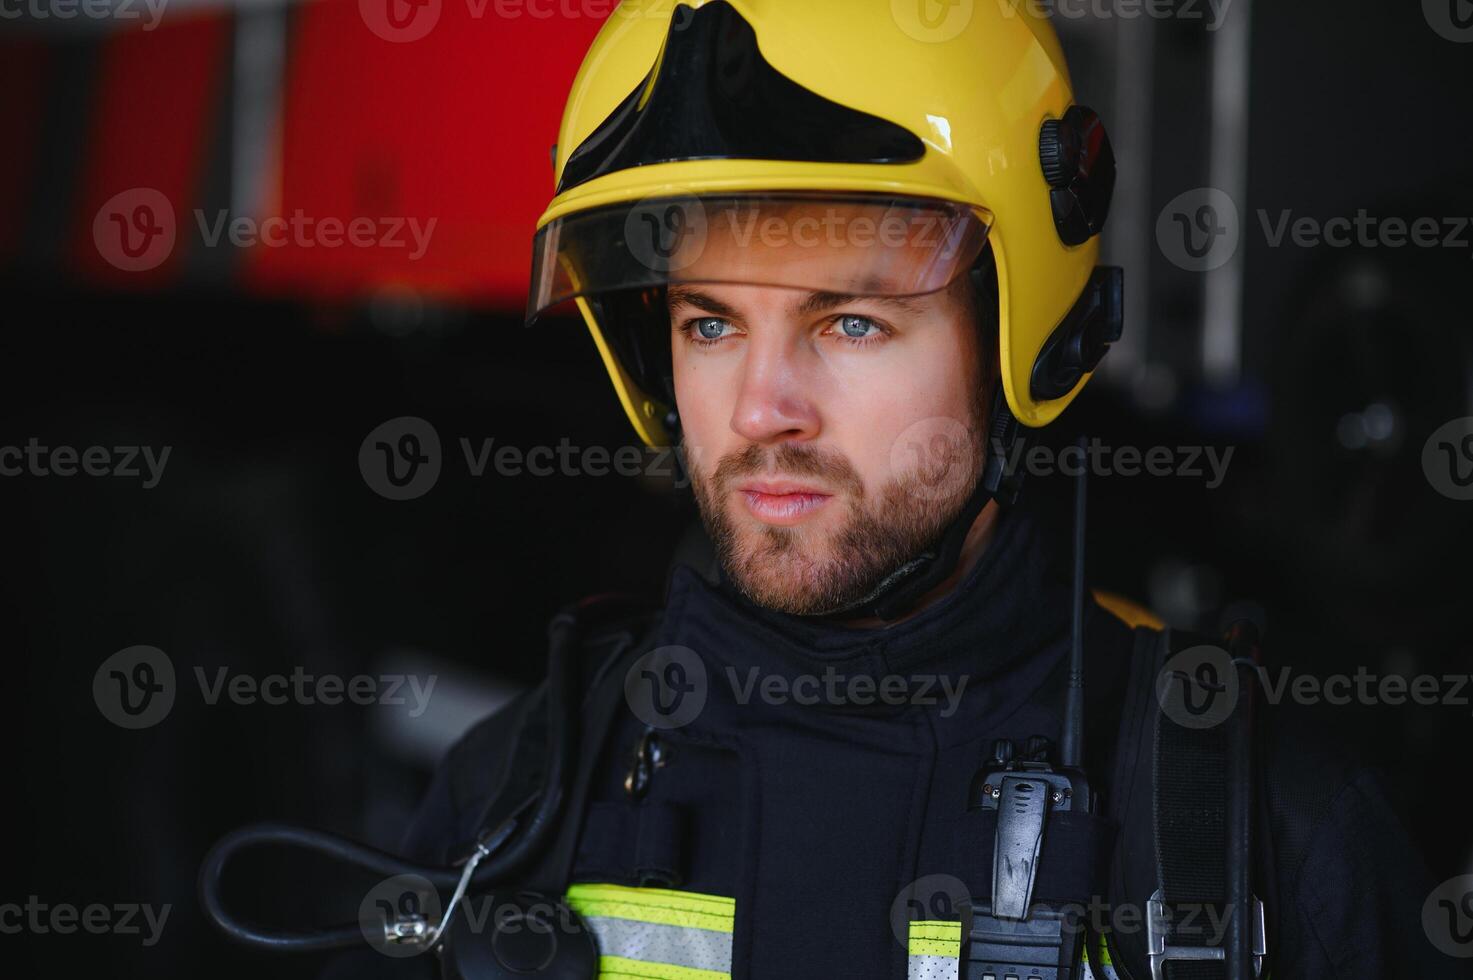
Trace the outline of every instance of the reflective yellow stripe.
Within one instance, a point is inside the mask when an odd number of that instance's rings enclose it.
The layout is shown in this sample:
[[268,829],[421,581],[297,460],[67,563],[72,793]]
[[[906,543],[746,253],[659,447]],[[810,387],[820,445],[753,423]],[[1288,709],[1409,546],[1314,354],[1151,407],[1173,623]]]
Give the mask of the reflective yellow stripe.
[[594,934],[600,953],[599,980],[730,980],[731,950],[735,902],[732,898],[659,888],[642,888],[596,883],[570,885],[566,893],[566,903],[582,917]]
[[909,923],[908,944],[908,955],[913,956],[940,956],[958,958],[960,954],[961,932],[961,922],[937,921],[913,921]]
[[650,963],[614,956],[600,956],[599,980],[730,980],[730,975],[726,973],[665,964]]
[[569,887],[566,895],[569,905],[580,915],[614,918],[687,928],[704,929],[730,933],[733,927],[735,903],[731,898],[655,888],[641,888],[604,884],[574,884]]

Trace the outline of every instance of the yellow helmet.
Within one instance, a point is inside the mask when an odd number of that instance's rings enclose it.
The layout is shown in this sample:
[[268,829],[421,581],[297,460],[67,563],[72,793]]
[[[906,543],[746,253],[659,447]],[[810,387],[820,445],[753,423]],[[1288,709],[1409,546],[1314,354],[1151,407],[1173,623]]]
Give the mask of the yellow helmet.
[[[1051,422],[1080,390],[1109,343],[1119,337],[1122,310],[1120,270],[1097,268],[1098,242],[1114,182],[1114,159],[1096,114],[1074,104],[1063,55],[1051,24],[1025,4],[953,0],[625,0],[610,14],[575,77],[554,151],[557,192],[538,222],[528,318],[570,298],[577,303],[633,426],[648,445],[669,444],[676,421],[668,379],[668,335],[641,346],[638,336],[663,315],[663,304],[651,289],[677,277],[690,260],[665,246],[692,230],[739,227],[741,209],[829,202],[853,219],[931,227],[930,252],[916,253],[917,234],[904,241],[911,254],[867,257],[844,285],[885,283],[873,292],[927,292],[990,260],[996,266],[1001,382],[1015,419],[1034,428]],[[818,287],[807,268],[779,260],[759,274],[772,284]]]

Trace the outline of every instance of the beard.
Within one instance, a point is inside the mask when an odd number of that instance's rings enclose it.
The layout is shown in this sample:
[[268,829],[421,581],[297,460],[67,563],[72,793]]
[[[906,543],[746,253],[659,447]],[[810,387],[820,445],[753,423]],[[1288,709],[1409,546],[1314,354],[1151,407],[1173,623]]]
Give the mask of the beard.
[[[841,453],[792,441],[766,447],[755,443],[721,458],[709,477],[689,458],[692,486],[700,514],[726,577],[751,601],[771,609],[796,615],[820,615],[844,609],[872,593],[895,569],[933,547],[964,507],[979,482],[985,446],[985,407],[979,392],[966,425],[948,419],[928,420],[906,429],[892,454],[892,475],[873,492],[868,492],[854,467]],[[846,508],[836,529],[816,528],[817,520],[793,526],[774,526],[733,517],[733,488],[741,477],[818,477]],[[915,464],[903,469],[894,464],[912,455]],[[908,433],[914,437],[902,447]]]

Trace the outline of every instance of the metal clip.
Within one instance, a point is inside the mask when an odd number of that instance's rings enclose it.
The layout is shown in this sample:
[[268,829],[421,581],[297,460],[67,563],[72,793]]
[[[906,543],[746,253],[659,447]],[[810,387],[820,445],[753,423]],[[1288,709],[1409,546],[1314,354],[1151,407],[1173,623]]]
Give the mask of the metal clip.
[[412,946],[427,945],[433,928],[423,914],[414,913],[401,915],[384,923],[385,942],[395,945]]
[[1045,822],[1052,801],[1053,789],[1048,782],[1025,775],[1003,775],[997,788],[998,820],[993,863],[992,914],[1003,919],[1021,920],[1027,918],[1036,877],[1038,857],[1041,851]]
[[[1168,946],[1166,940],[1170,923],[1162,893],[1158,888],[1147,903],[1146,925],[1148,958],[1152,980],[1165,980],[1165,963],[1172,961],[1224,961],[1225,953],[1219,937],[1219,946]],[[1262,976],[1263,960],[1267,953],[1265,913],[1263,903],[1255,896],[1252,903],[1252,944],[1255,976]]]

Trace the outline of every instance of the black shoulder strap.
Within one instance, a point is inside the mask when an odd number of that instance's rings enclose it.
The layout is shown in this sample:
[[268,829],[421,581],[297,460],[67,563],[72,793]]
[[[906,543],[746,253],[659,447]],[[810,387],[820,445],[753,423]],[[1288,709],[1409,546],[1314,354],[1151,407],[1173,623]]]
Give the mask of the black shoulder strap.
[[[1115,771],[1103,794],[1105,807],[1120,828],[1109,871],[1111,907],[1143,909],[1154,888],[1155,844],[1152,777],[1154,749],[1154,715],[1160,711],[1155,701],[1155,678],[1162,655],[1162,647],[1169,642],[1166,632],[1138,626],[1129,667],[1129,679],[1122,702],[1115,757]],[[1143,978],[1149,975],[1144,935],[1137,929],[1122,928],[1107,936],[1117,968],[1124,966],[1129,976]]]
[[[1221,911],[1226,903],[1228,725],[1225,725],[1226,693],[1213,694],[1186,682],[1175,692],[1171,684],[1189,681],[1179,670],[1202,671],[1207,682],[1231,669],[1224,651],[1221,663],[1191,654],[1172,664],[1172,674],[1164,673],[1170,659],[1195,648],[1222,649],[1208,638],[1183,631],[1139,629],[1121,719],[1114,778],[1106,804],[1121,828],[1110,872],[1112,907],[1129,910],[1129,919],[1116,915],[1120,927],[1109,936],[1117,966],[1123,964],[1129,977],[1150,977],[1145,924],[1153,899],[1159,899],[1172,918],[1165,937],[1172,946],[1199,946],[1220,944]],[[1166,980],[1222,980],[1224,964],[1210,961],[1174,961],[1165,965]]]

